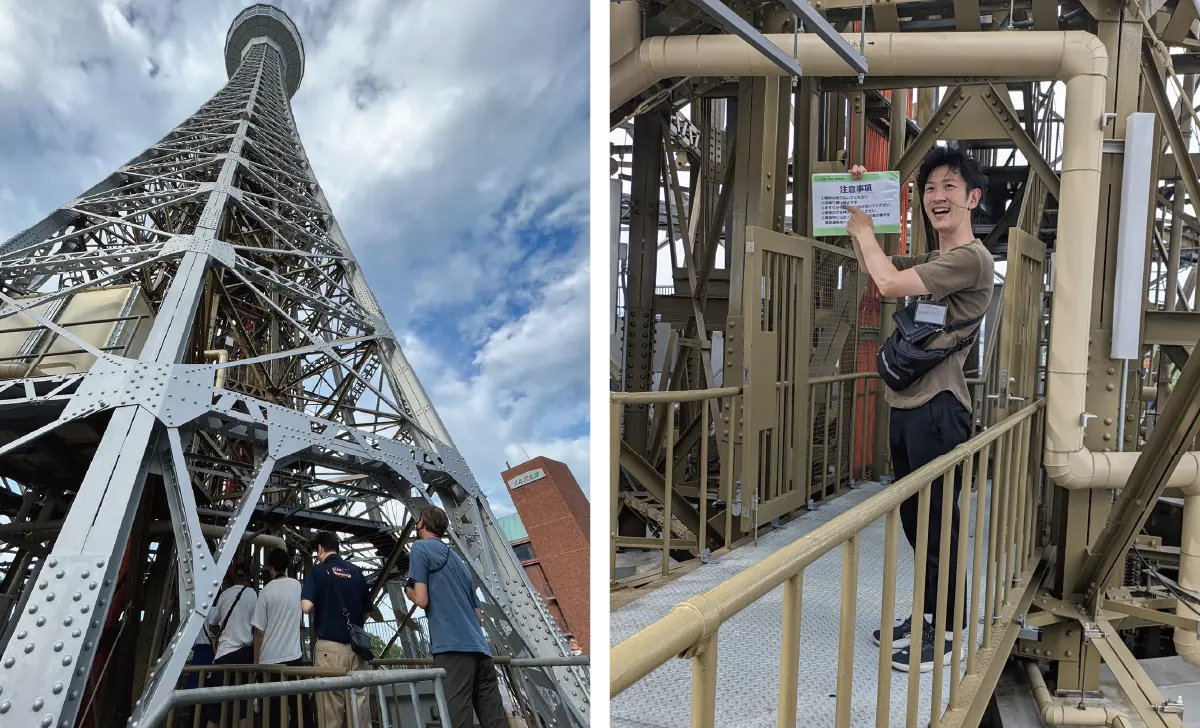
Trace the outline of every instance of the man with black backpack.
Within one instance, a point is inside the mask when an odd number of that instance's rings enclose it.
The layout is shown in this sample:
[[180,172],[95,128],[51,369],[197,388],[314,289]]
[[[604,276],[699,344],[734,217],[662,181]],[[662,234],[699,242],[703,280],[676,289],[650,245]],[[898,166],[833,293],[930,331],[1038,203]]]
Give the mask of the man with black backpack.
[[[937,146],[926,155],[918,171],[916,189],[920,191],[925,216],[936,233],[929,252],[920,256],[886,256],[875,237],[871,218],[856,208],[848,207],[850,218],[846,228],[860,262],[884,297],[920,297],[896,312],[897,331],[880,347],[876,365],[886,385],[885,398],[891,409],[890,446],[894,474],[898,480],[969,439],[971,430],[971,399],[964,373],[965,360],[991,301],[994,282],[993,256],[973,234],[972,215],[984,192],[986,179],[975,160],[959,147]],[[937,660],[950,664],[954,632],[963,628],[963,615],[949,616],[956,586],[961,470],[956,468],[951,513],[942,513],[942,478],[935,479],[930,492],[920,672],[931,671]],[[911,615],[885,636],[894,648],[893,667],[909,670],[912,624]],[[901,505],[902,528],[915,551],[918,529],[918,496],[914,495]],[[940,536],[944,518],[950,518],[949,564],[939,564]],[[948,588],[944,602],[937,602],[939,569],[948,569]],[[945,615],[946,633],[934,635],[935,611]],[[856,165],[850,173],[860,179],[866,169]],[[873,635],[878,644],[882,636],[878,630]]]
[[[370,599],[370,589],[360,569],[339,556],[340,543],[336,534],[326,531],[319,533],[314,542],[318,562],[310,571],[302,586],[301,605],[303,613],[313,615],[312,627],[315,638],[314,663],[316,667],[326,667],[351,671],[367,669],[364,659],[370,659],[366,653],[360,655],[356,649],[366,617],[373,609]],[[322,728],[342,728],[345,724],[346,708],[344,691],[325,691],[316,696]],[[358,728],[369,725],[370,718],[367,689],[355,690]]]
[[[257,602],[257,593],[250,586],[251,573],[249,565],[239,564],[233,567],[231,577],[232,585],[221,593],[207,617],[206,625],[216,641],[214,665],[248,665],[254,663],[253,642],[251,622]],[[203,712],[209,728],[215,728],[220,721],[221,703],[213,703],[206,706]],[[250,703],[244,702],[231,703],[232,714],[244,721],[251,721]],[[235,675],[211,673],[206,680],[205,686],[222,686],[227,678],[229,685],[235,684]]]

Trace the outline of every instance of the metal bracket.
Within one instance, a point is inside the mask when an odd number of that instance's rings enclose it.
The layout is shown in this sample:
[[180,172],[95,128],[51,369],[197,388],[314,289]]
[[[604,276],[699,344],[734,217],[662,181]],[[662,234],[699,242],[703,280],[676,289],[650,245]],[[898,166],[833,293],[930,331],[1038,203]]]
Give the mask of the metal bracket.
[[[802,76],[802,68],[796,59],[787,54],[731,9],[719,0],[692,0],[702,9],[728,31],[738,36],[791,76]],[[803,9],[798,6],[791,9],[795,12]]]
[[1086,428],[1089,420],[1097,417],[1097,415],[1090,413],[1085,412],[1081,413],[1079,418],[1080,426]]
[[1081,622],[1082,630],[1082,634],[1085,642],[1102,641],[1106,638],[1105,633],[1093,623],[1089,622]]
[[1104,129],[1116,119],[1117,115],[1116,113],[1106,113],[1101,114],[1099,129]]
[[1104,139],[1102,142],[1102,154],[1124,154],[1125,148],[1125,144],[1123,139]]
[[1153,706],[1155,712],[1162,714],[1174,714],[1183,717],[1185,708],[1182,696],[1178,696],[1173,700],[1169,699],[1160,705]]
[[1042,628],[1026,625],[1024,615],[1018,621],[1020,628],[1018,639],[1041,642]]
[[[823,40],[846,64],[858,74],[860,84],[863,74],[868,73],[868,64],[863,54],[862,37],[860,32],[860,48],[856,49],[806,0],[783,0],[783,4],[794,14],[803,18],[806,24],[806,30],[810,30]],[[865,23],[861,26],[865,31]]]
[[227,267],[232,268],[236,266],[238,257],[235,249],[229,244],[216,239],[192,234],[174,235],[166,242],[161,251],[161,255],[170,255],[191,252],[196,252],[210,256]]

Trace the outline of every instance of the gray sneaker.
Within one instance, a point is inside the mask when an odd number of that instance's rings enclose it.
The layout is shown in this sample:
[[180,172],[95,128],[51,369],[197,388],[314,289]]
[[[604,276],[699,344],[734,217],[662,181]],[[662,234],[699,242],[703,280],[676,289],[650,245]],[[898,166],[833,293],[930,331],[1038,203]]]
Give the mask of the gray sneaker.
[[[911,615],[892,629],[891,647],[894,649],[899,649],[907,647],[910,643],[912,630],[912,620]],[[879,645],[881,641],[881,634],[880,630],[875,630],[872,634],[873,640],[876,645]],[[932,626],[926,623],[925,631],[931,630]]]

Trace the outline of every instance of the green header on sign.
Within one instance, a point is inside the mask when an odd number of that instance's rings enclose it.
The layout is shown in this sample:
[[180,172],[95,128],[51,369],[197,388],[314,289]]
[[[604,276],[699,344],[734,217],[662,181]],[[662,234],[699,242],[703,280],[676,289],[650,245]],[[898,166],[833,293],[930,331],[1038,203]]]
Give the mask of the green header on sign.
[[850,173],[820,173],[812,175],[812,179],[813,183],[826,182],[867,182],[881,180],[886,180],[899,181],[899,171],[883,171],[881,172],[867,172],[859,179],[855,179]]

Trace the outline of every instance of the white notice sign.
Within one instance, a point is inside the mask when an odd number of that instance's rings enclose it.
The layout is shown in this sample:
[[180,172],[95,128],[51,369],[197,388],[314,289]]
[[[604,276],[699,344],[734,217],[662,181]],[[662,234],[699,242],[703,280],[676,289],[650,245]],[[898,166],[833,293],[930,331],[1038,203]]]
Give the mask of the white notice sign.
[[508,481],[508,485],[511,490],[544,478],[545,474],[543,469],[538,468],[519,475]]
[[825,173],[812,175],[812,197],[814,237],[847,236],[845,227],[850,215],[842,206],[849,205],[860,208],[872,218],[876,233],[899,233],[901,229],[900,194],[899,172],[894,171],[881,172],[867,172],[858,181],[847,173]]

